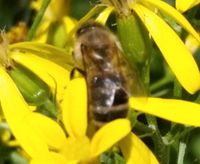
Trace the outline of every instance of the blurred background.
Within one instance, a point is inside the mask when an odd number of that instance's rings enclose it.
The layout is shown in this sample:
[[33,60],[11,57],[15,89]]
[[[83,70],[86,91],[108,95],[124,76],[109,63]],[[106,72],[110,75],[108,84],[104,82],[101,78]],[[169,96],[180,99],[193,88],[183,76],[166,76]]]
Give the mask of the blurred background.
[[[32,6],[30,5],[32,0],[0,0],[0,28],[3,29],[8,29],[12,26],[17,24],[16,23],[20,21],[26,21],[30,26],[32,22],[35,14],[36,14],[36,11],[30,7]],[[80,18],[96,3],[95,0],[89,0],[85,1],[81,0],[74,0],[72,1],[71,1],[69,14],[73,17],[76,18]]]

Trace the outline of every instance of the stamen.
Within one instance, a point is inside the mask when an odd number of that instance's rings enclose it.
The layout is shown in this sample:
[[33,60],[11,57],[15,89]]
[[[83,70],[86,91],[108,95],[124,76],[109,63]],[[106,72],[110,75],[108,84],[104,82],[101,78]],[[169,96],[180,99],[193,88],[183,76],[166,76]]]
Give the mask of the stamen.
[[1,30],[0,35],[0,62],[6,69],[9,68],[7,69],[11,68],[11,64],[12,66],[11,62],[8,57],[8,45],[9,45],[7,36],[6,35],[5,30]]
[[101,0],[104,2],[102,3],[108,4],[114,6],[119,14],[128,15],[130,11],[128,6],[130,6],[128,4],[134,0]]

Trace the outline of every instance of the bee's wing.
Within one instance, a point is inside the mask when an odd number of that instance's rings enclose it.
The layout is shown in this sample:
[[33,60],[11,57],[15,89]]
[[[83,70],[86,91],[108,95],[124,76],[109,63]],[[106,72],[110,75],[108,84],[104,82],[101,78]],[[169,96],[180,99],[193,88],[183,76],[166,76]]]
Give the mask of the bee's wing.
[[129,96],[138,97],[143,98],[140,100],[144,103],[145,103],[147,96],[147,90],[145,88],[144,84],[142,80],[141,75],[137,67],[137,66],[132,63],[129,63],[124,56],[123,52],[119,51],[121,50],[119,48],[118,53],[117,52],[120,61],[120,65],[121,71],[123,75],[126,79],[127,83],[127,88]]

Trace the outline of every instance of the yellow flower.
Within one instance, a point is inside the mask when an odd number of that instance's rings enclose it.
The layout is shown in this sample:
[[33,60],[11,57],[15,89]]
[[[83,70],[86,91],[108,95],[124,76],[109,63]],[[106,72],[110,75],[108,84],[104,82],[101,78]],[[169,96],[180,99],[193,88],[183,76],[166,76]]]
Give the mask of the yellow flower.
[[[52,90],[57,92],[57,100],[62,110],[62,121],[65,129],[56,122],[38,113],[32,111],[22,97],[13,82],[1,66],[0,69],[0,102],[7,121],[14,135],[24,150],[27,152],[31,159],[31,163],[69,163],[90,162],[95,160],[102,153],[114,145],[119,145],[123,155],[128,163],[159,163],[152,153],[136,135],[131,132],[130,122],[125,119],[118,119],[109,123],[96,132],[92,138],[87,133],[88,124],[87,121],[87,96],[85,80],[83,78],[79,78],[69,81],[69,72],[61,61],[57,61],[51,62],[47,59],[31,54],[36,52],[41,55],[41,50],[49,54],[49,49],[57,53],[54,48],[50,46],[46,47],[40,45],[34,46],[28,43],[20,43],[10,47],[14,50],[18,49],[22,50],[25,44],[24,50],[29,52],[14,52],[11,56],[12,59],[28,68],[38,75],[44,81],[49,85]],[[199,37],[186,20],[171,7],[161,1],[155,1],[145,0],[129,4],[132,9],[136,12],[148,29],[167,61],[169,65],[183,86],[188,92],[193,93],[200,88],[200,83],[199,71],[191,55],[182,42],[168,25],[151,10],[153,8],[158,8],[176,19],[180,19],[179,22],[183,21],[182,25],[195,36],[198,41]],[[157,116],[169,120],[179,123],[197,126],[200,126],[200,122],[198,118],[200,114],[200,105],[195,103],[180,100],[155,98],[149,97],[146,104],[141,104],[139,98],[131,97],[129,103],[130,108]],[[107,8],[109,14],[113,9]],[[61,63],[62,67],[53,62]],[[187,71],[183,65],[188,65]],[[161,34],[164,29],[166,33]],[[166,47],[166,42],[170,44]],[[171,13],[168,11],[174,11]],[[169,35],[171,38],[169,41]],[[34,63],[33,61],[39,61]]]
[[[69,6],[70,0],[51,0],[51,1],[45,13],[44,18],[44,19],[53,20],[51,21],[56,21],[60,19],[62,19],[63,16],[68,12],[68,8]],[[42,0],[33,0],[31,3],[32,8],[33,8],[38,11],[39,11],[40,8],[42,4]]]
[[[51,62],[44,58],[40,58],[36,55],[31,54],[30,52],[37,54],[44,53],[43,57],[46,55],[52,57],[51,55],[60,54],[62,55],[57,59],[63,59],[64,52],[51,46],[34,43],[18,43],[10,46],[11,54],[12,59],[30,69],[40,77],[50,86],[53,85],[52,90],[59,89],[58,93],[62,93],[60,97],[62,101],[57,100],[62,110],[62,121],[64,125],[65,131],[58,123],[38,113],[32,111],[23,99],[13,82],[4,70],[4,69],[0,67],[0,100],[5,117],[14,135],[24,150],[28,153],[32,160],[32,163],[66,163],[89,162],[95,160],[102,153],[114,145],[119,145],[123,155],[127,162],[128,163],[158,163],[155,157],[139,138],[132,133],[129,121],[125,119],[118,119],[109,123],[96,132],[92,138],[87,133],[88,124],[87,121],[87,92],[85,80],[82,78],[77,78],[73,80],[69,81],[69,71],[65,70],[63,62],[57,61]],[[129,101],[130,108],[176,122],[189,125],[200,126],[200,122],[198,118],[200,114],[200,105],[195,103],[180,100],[155,98],[148,97],[146,105],[135,97],[131,97]],[[20,50],[25,50],[25,52],[17,52],[18,48]],[[60,63],[63,67],[57,65],[54,62]],[[56,87],[54,81],[56,81]],[[65,130],[67,133],[66,137]]]
[[[70,0],[52,0],[49,5],[44,15],[40,25],[37,30],[36,34],[33,39],[35,41],[42,43],[46,43],[54,45],[58,47],[64,47],[66,43],[68,34],[72,29],[75,26],[76,20],[66,15],[68,13],[69,1]],[[38,11],[39,11],[42,2],[41,0],[37,0],[32,2],[32,7]]]
[[130,122],[125,119],[118,119],[104,126],[94,134],[93,138],[89,138],[86,134],[87,124],[87,93],[85,81],[83,78],[78,78],[69,82],[67,90],[65,94],[65,98],[62,104],[63,110],[63,122],[68,135],[68,137],[58,123],[43,115],[31,111],[19,92],[12,80],[2,67],[0,67],[0,97],[1,105],[7,121],[13,133],[17,140],[30,157],[32,164],[37,163],[61,164],[85,162],[87,163],[93,161],[102,153],[118,142],[127,163],[142,163],[146,164],[150,163],[157,164],[158,162],[149,149],[144,145],[140,139],[131,132]]
[[21,42],[26,40],[27,31],[28,31],[27,25],[23,22],[19,22],[16,26],[12,26],[11,28],[7,33],[8,40],[10,44],[12,43]]
[[184,12],[193,7],[199,4],[200,2],[200,0],[176,0],[176,7],[180,12]]
[[[126,5],[136,13],[140,19],[144,24],[162,53],[166,61],[178,80],[184,88],[186,90],[191,94],[195,93],[196,91],[200,89],[200,76],[198,67],[192,55],[189,51],[185,46],[183,42],[171,27],[164,21],[160,15],[155,13],[162,12],[172,18],[186,30],[200,43],[200,38],[198,34],[184,17],[175,9],[166,3],[160,0],[155,1],[151,0],[140,0],[136,1],[130,1],[127,5],[126,3],[121,10],[118,6],[115,10],[124,12],[124,14],[127,14],[125,8],[126,10]],[[110,0],[112,4],[116,5],[114,1]],[[120,3],[125,4],[123,1]],[[187,65],[187,67],[184,66]]]
[[53,22],[50,20],[43,20],[42,24],[41,24],[37,30],[36,34],[32,40],[40,43],[48,43],[54,45],[58,47],[64,47],[66,43],[68,37],[68,33],[72,30],[76,23],[76,20],[67,16],[66,16],[57,22]]
[[[91,140],[86,134],[87,124],[87,93],[85,80],[82,78],[78,78],[73,80],[68,83],[68,87],[64,97],[65,97],[61,105],[63,109],[63,123],[68,134],[68,138],[59,124],[45,116],[30,110],[28,106],[24,101],[18,90],[13,82],[4,70],[0,67],[0,100],[5,117],[14,135],[24,150],[28,153],[32,160],[32,163],[43,163],[47,162],[52,163],[66,163],[89,162],[106,150],[118,142],[118,144],[128,164],[129,163],[158,163],[156,159],[148,148],[143,144],[141,140],[132,133],[129,121],[125,119],[118,119],[109,123],[96,132]],[[130,107],[134,108],[140,111],[151,114],[173,121],[180,123],[197,126],[200,126],[200,122],[198,118],[200,114],[200,105],[198,104],[180,100],[153,98],[148,98],[147,104],[144,105],[140,104],[137,98],[131,97],[130,100]]]
[[[66,62],[67,54],[55,48],[51,46],[41,44],[24,42],[26,43],[19,43],[10,45],[10,57],[16,62],[21,64],[29,69],[44,80],[52,89],[53,92],[55,89],[55,83],[52,83],[53,78],[55,78],[57,90],[57,101],[60,105],[62,109],[62,113],[63,121],[66,130],[69,135],[68,139],[64,139],[62,132],[58,132],[59,130],[50,132],[60,135],[54,138],[56,139],[61,135],[63,143],[54,143],[55,145],[51,146],[52,149],[59,150],[66,160],[73,160],[77,161],[82,160],[87,160],[91,159],[106,150],[114,144],[121,139],[120,146],[125,153],[127,161],[142,161],[145,163],[149,163],[149,161],[156,161],[152,163],[157,163],[155,158],[146,146],[135,135],[130,133],[131,128],[129,121],[124,119],[120,119],[107,125],[98,132],[95,135],[91,141],[89,139],[86,135],[87,121],[87,98],[86,87],[85,82],[83,78],[74,80],[69,83],[69,74],[57,65],[45,59],[32,54],[30,52],[37,54],[38,51],[41,54],[42,51],[43,56],[49,56],[52,60],[53,58],[51,55],[59,54],[56,59],[64,60]],[[33,158],[32,162],[38,163],[38,159],[41,163],[42,160],[46,162],[47,160],[52,161],[52,155],[49,155],[43,159],[39,158]],[[48,121],[53,121],[44,116],[44,123],[38,122],[38,124],[46,126],[52,130],[54,128],[49,126],[53,123],[48,123]],[[36,116],[34,112],[30,110],[33,114],[29,120],[33,120],[34,123],[28,123],[37,126],[37,117],[41,117],[40,113]],[[127,140],[134,143],[132,143],[134,149],[127,150],[125,145],[127,144]],[[138,152],[138,155],[131,156],[131,158],[127,155],[129,152],[129,150],[132,155]],[[47,136],[44,138],[48,139],[53,134],[44,134]],[[144,153],[145,157],[140,153],[141,148]],[[106,137],[108,134],[113,134],[113,136]],[[127,135],[126,140],[121,138]],[[86,147],[84,151],[81,149],[82,147]],[[26,51],[24,52],[18,52],[18,50]],[[63,146],[58,148],[57,145],[61,145]],[[45,141],[49,143],[52,143],[52,141]],[[42,127],[41,131],[45,130]],[[38,69],[39,67],[44,69]],[[60,92],[65,94],[59,94]],[[59,61],[58,63],[62,65]],[[61,54],[63,53],[63,57]]]
[[70,71],[72,68],[74,64],[71,55],[70,55],[63,50],[50,45],[32,42],[22,42],[18,43],[9,45],[9,59],[11,59],[15,62],[25,67],[31,71],[47,84],[51,90],[51,91],[55,96],[58,103],[62,101],[65,90],[69,81],[69,77]]

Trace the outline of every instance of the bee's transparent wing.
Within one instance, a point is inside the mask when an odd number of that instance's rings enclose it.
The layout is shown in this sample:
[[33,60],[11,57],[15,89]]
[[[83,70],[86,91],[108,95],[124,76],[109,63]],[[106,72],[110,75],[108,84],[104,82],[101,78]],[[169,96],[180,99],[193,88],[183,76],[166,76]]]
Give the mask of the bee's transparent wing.
[[120,58],[122,72],[124,77],[126,78],[128,90],[128,93],[130,97],[135,97],[140,98],[141,103],[146,103],[147,99],[147,93],[148,93],[146,89],[142,79],[142,74],[141,76],[140,72],[135,64],[131,63],[129,63],[121,53],[121,52],[119,52],[120,54],[118,55],[122,55],[121,60]]

